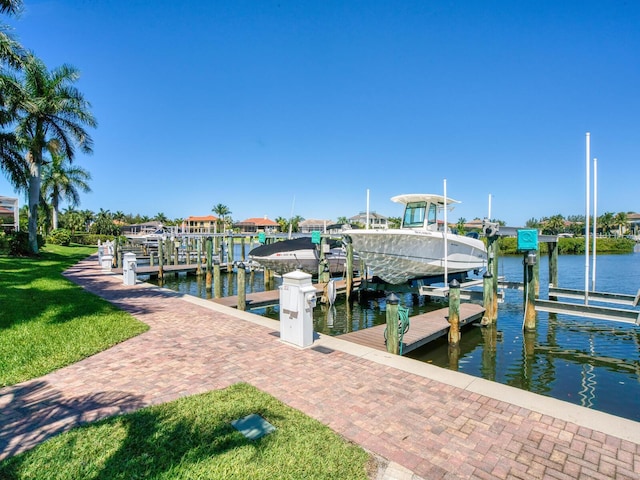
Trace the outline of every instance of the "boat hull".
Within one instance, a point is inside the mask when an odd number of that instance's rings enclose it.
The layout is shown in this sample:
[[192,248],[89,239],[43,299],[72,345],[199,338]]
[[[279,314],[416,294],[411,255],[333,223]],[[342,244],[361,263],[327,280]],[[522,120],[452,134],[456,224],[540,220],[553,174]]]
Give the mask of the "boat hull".
[[[391,229],[387,230],[352,230],[344,233],[351,238],[354,250],[377,277],[390,284],[402,284],[414,279],[439,276],[445,274],[445,251],[444,246],[445,236],[443,232],[423,230]],[[453,234],[447,234],[447,273],[466,272],[483,268],[486,264],[486,249],[482,240]]]

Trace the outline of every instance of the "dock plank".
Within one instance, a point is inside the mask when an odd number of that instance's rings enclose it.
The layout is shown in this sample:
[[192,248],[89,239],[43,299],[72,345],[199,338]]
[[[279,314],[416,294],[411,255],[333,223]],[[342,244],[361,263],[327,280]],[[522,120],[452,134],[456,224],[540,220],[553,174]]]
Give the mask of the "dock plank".
[[[449,329],[448,316],[450,310],[447,307],[411,317],[410,318],[410,327],[403,340],[403,353],[407,353],[447,334]],[[387,351],[384,339],[384,332],[386,324],[376,326],[341,335],[337,338],[382,351]],[[460,306],[460,326],[466,325],[481,319],[485,309],[481,305],[463,302]]]

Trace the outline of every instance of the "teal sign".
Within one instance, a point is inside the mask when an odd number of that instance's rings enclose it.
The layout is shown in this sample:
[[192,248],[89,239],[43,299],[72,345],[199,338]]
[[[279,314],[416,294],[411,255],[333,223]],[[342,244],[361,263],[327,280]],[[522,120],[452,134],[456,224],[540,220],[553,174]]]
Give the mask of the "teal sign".
[[517,250],[521,251],[538,250],[538,234],[537,230],[533,229],[519,229],[517,232]]
[[260,232],[258,235],[258,240],[260,244],[264,244],[266,241],[266,237],[264,232]]
[[311,240],[312,238],[312,243],[317,244],[319,244],[321,241],[321,232],[319,231],[314,231],[313,230]]

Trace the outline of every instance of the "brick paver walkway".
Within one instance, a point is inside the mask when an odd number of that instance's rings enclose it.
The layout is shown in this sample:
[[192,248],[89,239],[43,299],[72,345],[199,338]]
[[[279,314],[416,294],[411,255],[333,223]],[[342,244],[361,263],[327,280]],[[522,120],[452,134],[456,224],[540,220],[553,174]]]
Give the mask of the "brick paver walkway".
[[[85,360],[35,380],[0,389],[0,459],[21,452],[55,434],[83,422],[246,381],[320,421],[348,439],[426,479],[451,478],[595,478],[640,478],[640,444],[549,416],[337,350],[321,348],[298,349],[279,341],[277,330],[237,318],[233,312],[225,313],[186,301],[178,295],[143,286],[123,287],[121,277],[102,274],[94,257],[68,270],[67,277],[124,309],[152,327],[148,332]],[[394,473],[384,478],[396,478]]]

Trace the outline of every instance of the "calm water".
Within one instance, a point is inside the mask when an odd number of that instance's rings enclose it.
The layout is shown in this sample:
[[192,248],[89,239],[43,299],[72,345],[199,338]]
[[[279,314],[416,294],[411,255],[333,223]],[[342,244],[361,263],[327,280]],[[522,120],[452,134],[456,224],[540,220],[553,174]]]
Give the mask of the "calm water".
[[[636,407],[640,394],[640,327],[634,325],[539,312],[537,332],[523,334],[522,292],[507,289],[504,303],[499,304],[498,323],[496,328],[471,327],[464,330],[459,347],[451,350],[444,340],[408,355],[415,359],[617,415],[640,422],[640,410]],[[343,300],[330,308],[320,304],[314,311],[314,328],[321,333],[336,335],[385,323],[385,303],[384,297],[348,306]],[[598,255],[596,290],[632,294],[640,288],[640,253],[624,255]],[[584,256],[559,256],[559,287],[584,289]],[[181,276],[174,280],[169,278],[162,286],[204,298],[211,298],[211,292],[205,291],[203,279]],[[522,281],[522,259],[518,257],[500,258],[500,275],[511,281]],[[425,303],[423,299],[408,294],[401,296],[401,304],[410,309],[411,316],[447,305]],[[548,298],[548,265],[546,255],[540,258],[540,298]],[[262,273],[247,274],[248,291],[264,290]],[[222,274],[223,295],[236,294],[235,275]],[[278,307],[271,307],[252,311],[278,320]]]

